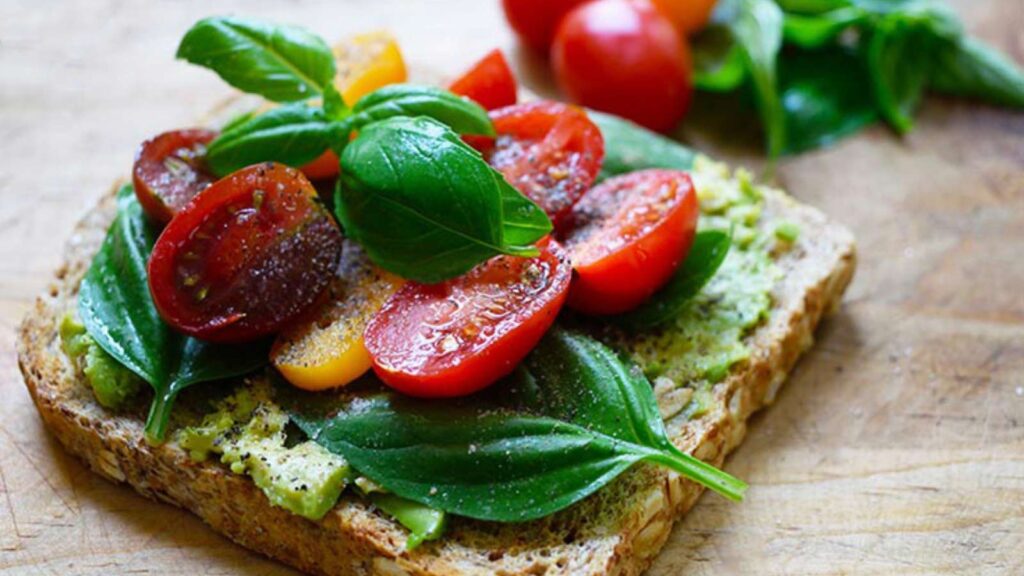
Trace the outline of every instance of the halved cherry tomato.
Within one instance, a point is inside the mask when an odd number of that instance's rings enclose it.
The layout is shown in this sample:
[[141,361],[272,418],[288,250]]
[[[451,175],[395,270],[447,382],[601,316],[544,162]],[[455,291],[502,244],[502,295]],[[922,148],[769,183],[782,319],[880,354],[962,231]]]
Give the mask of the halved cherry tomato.
[[570,100],[583,105],[622,116],[653,130],[665,132],[675,127],[687,111],[692,94],[690,57],[687,45],[667,19],[647,2],[631,2],[627,0],[596,0],[577,7],[564,17],[557,31],[551,52],[554,71],[559,84]]
[[200,194],[167,225],[156,242],[148,266],[150,292],[161,318],[180,331],[202,339],[217,341],[245,341],[272,333],[311,307],[333,277],[342,247],[342,236],[336,223],[320,202],[311,184],[299,171],[280,164],[264,163],[241,169],[212,184]]
[[478,391],[511,372],[551,326],[564,302],[569,288],[571,269],[563,249],[554,240],[544,239],[538,245],[542,254],[534,258],[498,256],[476,267],[464,276],[434,286],[408,282],[392,296],[367,327],[364,337],[376,373],[387,385],[410,395],[422,397],[456,397]]
[[587,0],[501,0],[507,21],[511,27],[526,44],[536,51],[546,56],[561,18],[575,6]]
[[537,101],[499,109],[490,114],[498,135],[493,147],[485,152],[491,165],[503,173],[508,182],[539,205],[551,219],[556,229],[574,204],[593,183],[599,171],[604,155],[604,143],[600,130],[580,108],[552,101]]
[[694,237],[698,213],[698,204],[692,182],[687,173],[673,170],[644,170],[612,178],[589,190],[575,206],[568,222],[571,228],[564,239],[575,270],[568,303],[570,307],[588,314],[616,314],[635,308],[667,282],[688,252]]
[[143,143],[136,156],[133,168],[133,184],[135,193],[146,214],[158,223],[166,223],[199,192],[211,184],[215,178],[204,166],[205,146],[217,136],[217,132],[203,129],[183,129],[165,132]]
[[491,110],[515,104],[517,100],[517,85],[516,80],[501,50],[494,49],[477,62],[461,76],[451,83],[449,89],[452,93],[470,98],[486,109]]
[[707,23],[716,4],[716,0],[651,0],[652,4],[670,20],[679,32],[685,35],[692,35],[702,29]]

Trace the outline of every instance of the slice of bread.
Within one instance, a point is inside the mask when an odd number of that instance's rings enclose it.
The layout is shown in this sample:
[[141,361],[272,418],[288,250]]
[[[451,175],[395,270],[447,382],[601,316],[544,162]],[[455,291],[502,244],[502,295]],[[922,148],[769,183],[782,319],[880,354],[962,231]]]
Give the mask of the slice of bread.
[[[109,194],[79,223],[66,249],[66,258],[54,281],[21,325],[18,352],[20,366],[38,411],[59,441],[97,472],[116,482],[125,482],[145,496],[178,505],[198,515],[212,527],[246,547],[314,574],[638,574],[648,567],[665,542],[675,520],[693,505],[703,488],[665,469],[640,465],[583,502],[551,517],[526,524],[498,524],[454,518],[444,538],[406,552],[404,529],[378,512],[365,500],[347,493],[323,520],[315,523],[273,506],[248,477],[236,475],[214,460],[197,463],[173,443],[152,447],[144,441],[141,415],[112,413],[99,406],[59,346],[58,324],[65,313],[74,309],[78,286],[115,213],[114,193]],[[713,389],[714,406],[695,421],[678,416],[666,422],[673,441],[682,449],[718,466],[743,438],[749,415],[770,402],[802,352],[811,345],[813,332],[823,314],[837,306],[855,268],[855,246],[850,232],[780,192],[768,191],[762,226],[783,221],[797,224],[802,232],[794,246],[776,257],[782,274],[773,291],[773,307],[768,318],[746,338],[752,354]]]

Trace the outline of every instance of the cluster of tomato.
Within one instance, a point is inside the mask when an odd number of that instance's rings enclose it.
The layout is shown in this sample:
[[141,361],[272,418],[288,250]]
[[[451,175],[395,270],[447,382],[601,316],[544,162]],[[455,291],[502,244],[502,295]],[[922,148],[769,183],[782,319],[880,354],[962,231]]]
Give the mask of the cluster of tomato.
[[692,67],[686,37],[706,25],[716,0],[503,0],[503,7],[510,26],[529,47],[550,60],[557,80],[564,93],[574,102],[624,117],[653,130],[663,132],[674,128],[687,112],[692,93],[691,75]]
[[[313,389],[345,384],[371,367],[387,385],[416,396],[447,397],[472,393],[507,375],[538,342],[565,304],[587,315],[617,314],[637,307],[667,281],[687,254],[694,235],[698,210],[692,183],[685,172],[650,170],[613,178],[594,186],[605,153],[602,134],[580,107],[549,101],[516,104],[516,81],[500,52],[493,52],[449,86],[453,92],[472,98],[490,110],[497,138],[473,138],[471,143],[506,180],[544,209],[554,225],[554,233],[538,243],[539,257],[497,256],[455,279],[432,285],[388,280],[384,299],[365,314],[352,313],[373,297],[333,303],[342,312],[331,317],[316,314],[336,277],[343,244],[342,234],[310,180],[337,177],[338,159],[328,156],[298,170],[274,163],[257,164],[216,180],[203,166],[203,148],[216,134],[202,129],[167,132],[143,144],[133,171],[136,194],[149,217],[165,226],[154,247],[148,268],[151,295],[161,316],[176,329],[199,338],[220,341],[243,341],[283,332],[271,355],[275,364],[293,384]],[[334,322],[346,324],[312,346],[304,336]],[[346,343],[338,334],[355,334]]]

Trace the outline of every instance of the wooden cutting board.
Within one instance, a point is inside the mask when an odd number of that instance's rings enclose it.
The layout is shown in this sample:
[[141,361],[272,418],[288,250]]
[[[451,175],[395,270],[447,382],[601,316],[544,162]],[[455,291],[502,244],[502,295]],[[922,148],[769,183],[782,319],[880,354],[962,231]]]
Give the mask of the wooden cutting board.
[[[707,494],[678,527],[650,574],[1024,574],[1024,114],[935,98],[925,105],[914,132],[902,141],[878,126],[834,148],[783,161],[773,177],[793,194],[850,226],[859,240],[860,268],[842,309],[822,326],[818,339],[772,407],[754,419],[746,442],[731,458],[726,469],[752,483],[748,500],[738,506]],[[117,176],[127,174],[136,143],[161,130],[187,124],[228,92],[213,75],[171,60],[178,38],[191,23],[212,10],[205,2],[47,2],[7,0],[0,7],[0,406],[0,574],[292,574],[289,570],[233,545],[184,512],[146,500],[99,478],[65,455],[42,427],[20,378],[13,349],[15,327],[54,269],[71,225]],[[516,51],[496,3],[465,0],[402,2],[231,0],[215,10],[307,25],[328,39],[386,25],[398,35],[409,60],[456,71],[496,44],[509,48],[528,83],[544,91],[543,66]],[[757,142],[730,115],[698,105],[683,136],[722,158],[761,170]],[[969,29],[1024,62],[1024,4],[1019,0],[955,1]]]

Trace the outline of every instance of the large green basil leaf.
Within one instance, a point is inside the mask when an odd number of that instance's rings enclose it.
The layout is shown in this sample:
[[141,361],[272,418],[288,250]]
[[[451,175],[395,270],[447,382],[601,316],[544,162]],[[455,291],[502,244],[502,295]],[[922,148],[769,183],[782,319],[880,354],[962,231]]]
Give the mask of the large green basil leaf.
[[328,417],[292,412],[292,418],[309,436],[329,450],[345,456],[359,472],[398,495],[445,511],[482,520],[509,522],[541,518],[569,506],[590,495],[636,463],[644,461],[666,466],[731,498],[740,499],[746,487],[742,482],[676,449],[668,439],[650,385],[636,369],[627,367],[612,351],[588,337],[557,328],[551,331],[526,360],[518,377],[505,380],[483,396],[444,405],[390,394],[359,400]]
[[668,283],[637,309],[615,317],[611,320],[631,330],[651,329],[677,317],[715,274],[725,259],[732,242],[730,234],[719,230],[705,230],[697,233],[687,256],[682,265],[679,266]]
[[405,278],[428,283],[438,282],[463,274],[478,263],[498,254],[530,256],[538,253],[532,245],[552,228],[539,208],[525,198],[509,201],[509,195],[518,193],[448,126],[426,117],[394,117],[366,125],[342,153],[336,210],[347,234],[361,244],[375,264]]
[[690,148],[620,117],[592,110],[587,110],[588,117],[599,127],[603,137],[605,148],[605,156],[598,179],[602,180],[615,175],[651,168],[662,168],[688,170],[693,166],[695,154]]
[[459,134],[492,136],[496,133],[486,111],[474,102],[436,87],[407,84],[397,84],[383,87],[362,97],[353,108],[350,123],[356,129],[366,124],[396,116],[427,116],[444,124]]
[[993,48],[974,38],[962,37],[943,43],[935,49],[930,85],[936,91],[954,95],[974,98],[1005,106],[1024,108],[1024,71],[1011,60]]
[[304,100],[321,95],[327,85],[332,82],[335,74],[335,64],[331,50],[323,40],[299,27],[275,26],[255,21],[226,17],[214,17],[200,20],[186,33],[178,48],[177,57],[212,70],[229,84],[243,91],[258,94],[272,101],[285,102]]
[[266,161],[276,161],[295,167],[301,166],[313,160],[329,149],[334,142],[347,138],[347,129],[342,123],[329,121],[322,109],[310,107],[302,103],[290,103],[279,107],[231,126],[209,145],[207,150],[206,161],[211,170],[218,175],[223,176],[246,166]]
[[173,401],[181,390],[196,383],[233,377],[253,371],[267,363],[266,344],[228,345],[208,343],[174,332],[160,317],[150,296],[146,272],[147,261],[159,231],[145,217],[129,185],[118,192],[118,214],[81,284],[78,302],[78,312],[90,336],[112,357],[153,386],[155,395],[146,423],[146,434],[151,441],[158,441],[164,438]]
[[784,17],[783,32],[784,39],[788,42],[804,48],[819,48],[835,40],[840,33],[854,25],[862,22],[867,18],[867,14],[862,10],[852,6],[837,9],[819,14],[813,15],[806,15],[786,13]]
[[792,154],[827,145],[853,133],[878,120],[869,76],[861,59],[853,51],[838,47],[813,51],[793,50],[780,63],[780,90],[786,115],[787,139],[784,153]]

